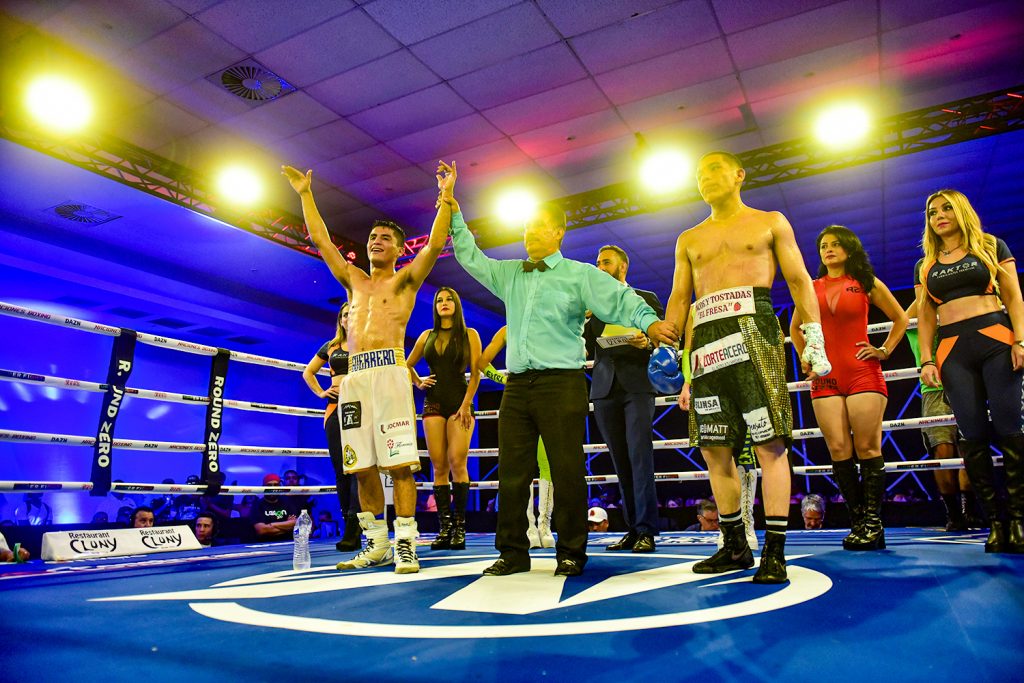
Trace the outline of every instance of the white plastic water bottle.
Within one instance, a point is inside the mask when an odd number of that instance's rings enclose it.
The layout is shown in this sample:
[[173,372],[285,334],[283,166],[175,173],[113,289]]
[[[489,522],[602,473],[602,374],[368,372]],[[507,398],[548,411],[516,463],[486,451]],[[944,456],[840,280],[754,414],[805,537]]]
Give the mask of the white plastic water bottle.
[[311,559],[309,547],[309,541],[312,525],[312,521],[310,516],[306,510],[303,510],[296,522],[293,529],[294,546],[293,551],[293,570],[305,570],[311,568]]

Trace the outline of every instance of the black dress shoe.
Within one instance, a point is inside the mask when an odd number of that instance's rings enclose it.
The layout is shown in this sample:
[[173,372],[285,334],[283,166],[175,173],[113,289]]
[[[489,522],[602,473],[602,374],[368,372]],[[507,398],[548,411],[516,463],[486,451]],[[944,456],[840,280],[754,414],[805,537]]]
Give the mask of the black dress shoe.
[[580,576],[583,572],[583,564],[575,560],[567,559],[563,559],[558,562],[557,568],[554,573],[555,576]]
[[654,536],[652,534],[642,533],[638,535],[637,539],[632,548],[632,553],[649,553],[654,552],[656,548]]
[[626,534],[618,541],[605,547],[607,551],[625,551],[632,550],[638,538],[638,533],[631,531]]
[[515,565],[503,559],[499,558],[489,567],[483,571],[483,575],[492,576],[504,576],[516,573],[526,572],[530,571],[530,566]]

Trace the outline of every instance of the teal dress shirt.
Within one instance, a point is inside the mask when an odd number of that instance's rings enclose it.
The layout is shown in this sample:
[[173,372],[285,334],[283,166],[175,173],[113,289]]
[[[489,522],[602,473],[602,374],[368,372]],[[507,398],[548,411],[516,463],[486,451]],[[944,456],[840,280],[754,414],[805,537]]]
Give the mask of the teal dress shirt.
[[499,260],[488,257],[480,250],[461,213],[452,215],[451,230],[455,257],[465,270],[505,304],[508,323],[506,365],[511,373],[520,373],[531,370],[579,369],[585,366],[585,344],[582,336],[586,309],[603,321],[644,330],[659,319],[654,310],[630,288],[594,266],[565,258],[559,250],[543,259],[548,269],[524,272],[522,260]]

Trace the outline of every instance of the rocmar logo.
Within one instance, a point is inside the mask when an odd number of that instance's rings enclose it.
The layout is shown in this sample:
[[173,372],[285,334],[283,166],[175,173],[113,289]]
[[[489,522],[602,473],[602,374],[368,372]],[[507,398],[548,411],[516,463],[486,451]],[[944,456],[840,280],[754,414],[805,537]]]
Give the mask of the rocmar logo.
[[[184,601],[197,613],[216,620],[258,627],[350,636],[423,639],[545,637],[631,631],[696,624],[750,616],[790,607],[819,597],[831,589],[832,580],[821,572],[793,563],[809,555],[788,556],[790,582],[779,586],[759,586],[750,581],[754,570],[709,576],[692,573],[692,566],[706,555],[660,553],[643,557],[594,554],[582,578],[554,577],[555,557],[533,555],[531,572],[508,577],[483,577],[480,572],[492,563],[496,555],[421,557],[421,573],[401,575],[383,569],[340,573],[330,566],[301,571],[281,571],[232,580],[201,589],[98,599],[94,601]],[[332,618],[338,612],[324,593],[351,590],[380,590],[384,605],[402,601],[403,610],[342,611],[346,619]]]

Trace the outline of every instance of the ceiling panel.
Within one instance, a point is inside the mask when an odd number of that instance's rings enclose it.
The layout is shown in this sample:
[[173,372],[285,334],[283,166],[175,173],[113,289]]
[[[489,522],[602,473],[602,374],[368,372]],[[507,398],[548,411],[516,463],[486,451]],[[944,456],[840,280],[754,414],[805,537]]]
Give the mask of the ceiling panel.
[[351,0],[304,0],[300,2],[265,2],[249,0],[225,0],[194,16],[198,21],[248,53],[258,52],[346,12],[355,6]]
[[440,84],[359,113],[349,117],[350,121],[380,140],[392,140],[414,132],[460,118],[472,113],[473,109],[446,84]]
[[255,58],[292,84],[302,87],[312,84],[383,56],[398,49],[399,43],[361,11],[357,9],[346,13],[255,54]]
[[403,49],[349,70],[310,86],[307,90],[313,97],[343,116],[349,115],[413,93],[438,83],[440,79],[409,51]]

